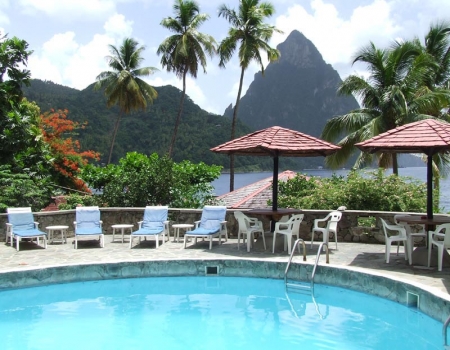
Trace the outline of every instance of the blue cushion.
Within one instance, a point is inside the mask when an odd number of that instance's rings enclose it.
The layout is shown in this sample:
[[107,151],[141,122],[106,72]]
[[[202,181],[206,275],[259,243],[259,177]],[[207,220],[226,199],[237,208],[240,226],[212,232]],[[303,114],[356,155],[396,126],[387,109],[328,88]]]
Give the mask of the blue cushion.
[[32,229],[19,230],[13,229],[13,234],[22,237],[33,237],[46,235],[47,234],[37,229],[34,228]]
[[77,227],[76,231],[75,229],[75,234],[78,235],[97,235],[102,234],[102,229],[101,231],[100,227],[85,227],[79,228]]
[[132,235],[157,235],[163,232],[164,228],[164,227],[159,228],[156,229],[142,228],[136,231],[132,232]]
[[191,231],[187,231],[186,234],[205,235],[205,236],[214,234],[220,231],[218,230],[220,229],[207,229],[200,227],[197,228]]

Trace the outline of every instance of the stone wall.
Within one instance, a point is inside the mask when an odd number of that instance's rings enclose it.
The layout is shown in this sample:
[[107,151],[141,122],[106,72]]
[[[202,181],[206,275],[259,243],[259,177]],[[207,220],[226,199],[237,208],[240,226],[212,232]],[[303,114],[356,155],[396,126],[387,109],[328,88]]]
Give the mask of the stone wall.
[[[381,229],[381,224],[378,218],[383,218],[388,222],[393,223],[393,217],[397,214],[407,214],[426,215],[422,213],[408,213],[346,210],[343,215],[338,227],[338,241],[350,242],[373,243],[384,243],[384,235]],[[144,208],[100,208],[101,212],[101,217],[105,234],[112,234],[111,224],[135,224],[135,230],[138,227],[137,222],[142,220]],[[75,210],[60,210],[62,211],[40,212],[34,213],[34,218],[39,224],[40,230],[45,230],[45,227],[52,225],[69,225],[68,235],[73,237],[75,214]],[[194,223],[194,221],[199,220],[201,215],[201,209],[183,209],[169,208],[169,219],[171,224],[180,223]],[[311,241],[311,230],[315,219],[322,218],[326,216],[329,212],[324,210],[304,210],[304,219],[301,224],[300,229],[300,237],[306,241]],[[235,210],[232,209],[227,211],[227,216],[226,216],[228,232],[231,237],[237,237],[238,226],[233,214]],[[358,224],[358,218],[368,218],[371,217],[376,218],[375,227],[363,227]],[[7,214],[0,214],[0,239],[5,239],[5,230],[7,219]],[[258,216],[263,222],[266,231],[269,231],[270,223],[269,218],[262,216]],[[316,234],[315,241],[321,241],[322,237]],[[249,210],[241,210],[245,212]],[[172,228],[171,235],[173,235]]]

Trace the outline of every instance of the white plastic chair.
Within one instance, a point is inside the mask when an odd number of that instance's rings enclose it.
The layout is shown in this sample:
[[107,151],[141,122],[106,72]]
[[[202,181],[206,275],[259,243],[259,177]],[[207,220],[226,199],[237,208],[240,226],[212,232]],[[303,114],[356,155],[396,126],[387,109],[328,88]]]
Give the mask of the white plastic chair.
[[[387,224],[384,219],[380,218],[382,224],[382,228],[385,236],[385,253],[386,263],[389,263],[390,254],[391,246],[392,242],[403,242],[405,251],[405,260],[408,260],[408,239],[406,234],[406,230],[403,226]],[[389,235],[389,231],[396,231],[399,233],[396,235]],[[398,246],[397,248],[397,256],[398,254]]]
[[[314,236],[315,232],[322,233],[323,237],[323,242],[328,244],[330,232],[334,234],[336,249],[337,251],[337,233],[338,223],[342,217],[342,211],[331,211],[325,218],[321,219],[314,219],[314,225],[312,229],[311,238],[311,248],[312,250],[314,240]],[[320,224],[326,222],[326,227],[321,227]]]
[[130,236],[130,241],[129,248],[132,249],[132,243],[133,239],[137,237],[140,243],[142,237],[146,238],[149,237],[153,237],[156,242],[156,248],[160,247],[159,246],[159,237],[162,236],[162,242],[164,243],[166,239],[166,232],[169,237],[169,221],[167,220],[168,214],[168,206],[146,206],[144,212],[144,216],[143,220],[138,222],[138,230],[131,233]]
[[[300,225],[304,217],[304,214],[298,214],[292,216],[288,221],[284,222],[277,222],[275,225],[275,229],[273,235],[273,254],[275,250],[276,236],[278,234],[284,235],[284,251],[287,245],[288,254],[291,254],[292,238],[293,235],[297,236],[297,240],[299,237],[299,231]],[[300,253],[300,246],[298,246],[299,250]]]
[[404,227],[406,231],[407,239],[408,237],[407,246],[409,264],[412,265],[412,252],[414,248],[414,243],[417,238],[423,238],[425,241],[427,246],[428,243],[427,240],[427,234],[425,230],[425,225],[416,225],[421,227],[421,230],[417,232],[412,232],[411,227],[410,225],[404,222],[399,221],[398,218],[405,215],[402,214],[398,214],[394,216],[394,220],[396,224]]
[[19,251],[19,245],[20,241],[24,238],[31,239],[36,239],[39,246],[39,239],[43,237],[44,243],[44,248],[47,248],[47,234],[43,232],[38,229],[39,223],[34,221],[34,218],[30,207],[23,207],[19,208],[7,208],[8,220],[9,221],[6,225],[6,244],[9,240],[12,248],[14,239],[16,240],[16,250]]
[[434,244],[438,249],[438,271],[442,271],[443,255],[444,248],[449,250],[450,246],[450,224],[442,224],[436,227],[435,231],[429,231],[428,252],[428,267],[430,267],[431,259],[431,249]]
[[243,244],[247,238],[247,252],[250,252],[251,247],[254,241],[254,233],[260,233],[262,237],[263,241],[264,248],[266,251],[266,245],[264,233],[263,225],[262,221],[258,220],[259,219],[249,217],[240,211],[235,211],[234,214],[239,226],[238,231],[238,249],[239,251],[241,235],[242,235]]
[[78,241],[78,237],[86,237],[90,238],[94,237],[98,237],[100,242],[100,246],[104,248],[104,235],[102,229],[102,222],[100,219],[100,211],[98,206],[89,206],[85,207],[76,207],[76,219],[74,222],[75,231],[74,232],[75,239],[74,248],[77,249]]

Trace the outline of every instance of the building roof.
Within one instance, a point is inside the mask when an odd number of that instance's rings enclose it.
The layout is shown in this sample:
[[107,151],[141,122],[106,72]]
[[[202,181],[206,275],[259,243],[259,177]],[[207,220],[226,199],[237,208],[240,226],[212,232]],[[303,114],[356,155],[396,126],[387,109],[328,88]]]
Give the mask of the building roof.
[[[267,205],[267,201],[272,199],[272,183],[273,177],[269,177],[261,180],[228,193],[222,195],[216,198],[230,209],[245,208],[271,208]],[[288,170],[279,174],[278,181],[286,181],[295,177],[296,173],[292,171]]]

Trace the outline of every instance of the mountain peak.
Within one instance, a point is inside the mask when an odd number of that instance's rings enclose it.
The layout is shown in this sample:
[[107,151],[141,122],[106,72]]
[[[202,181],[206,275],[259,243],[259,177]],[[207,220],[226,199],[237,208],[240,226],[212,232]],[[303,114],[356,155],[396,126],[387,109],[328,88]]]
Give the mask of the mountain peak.
[[276,48],[282,53],[280,58],[279,63],[289,63],[299,68],[314,68],[326,64],[322,56],[312,42],[304,36],[301,32],[294,30],[289,35],[284,42],[279,44]]

